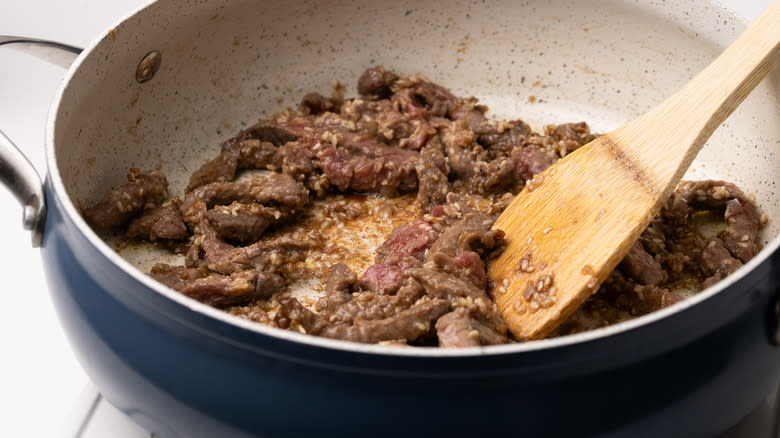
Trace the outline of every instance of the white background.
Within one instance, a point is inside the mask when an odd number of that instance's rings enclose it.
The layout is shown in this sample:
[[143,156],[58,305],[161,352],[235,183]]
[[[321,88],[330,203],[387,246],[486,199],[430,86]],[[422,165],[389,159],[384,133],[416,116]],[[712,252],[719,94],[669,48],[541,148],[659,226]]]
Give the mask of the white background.
[[[0,189],[0,312],[0,406],[0,436],[19,437],[60,437],[78,414],[77,402],[88,381],[69,349],[54,312],[46,289],[39,252],[30,247],[30,235],[21,228],[21,208],[6,190]],[[64,73],[62,69],[5,47],[0,47],[0,127],[28,156],[41,173],[45,172],[43,147],[45,123],[49,104]],[[0,0],[0,35],[20,35],[57,40],[83,47],[123,17],[147,1],[134,0]],[[751,22],[770,1],[766,0],[722,0]],[[114,428],[106,426],[93,436],[127,437],[144,435],[120,421],[114,421]]]

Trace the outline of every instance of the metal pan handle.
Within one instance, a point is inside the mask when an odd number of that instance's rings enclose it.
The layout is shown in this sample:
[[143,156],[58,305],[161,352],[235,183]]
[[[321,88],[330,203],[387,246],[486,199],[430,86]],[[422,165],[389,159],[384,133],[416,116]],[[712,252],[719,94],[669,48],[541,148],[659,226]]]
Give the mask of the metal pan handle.
[[[33,247],[38,247],[42,244],[46,215],[46,201],[41,177],[32,164],[16,145],[0,130],[0,182],[10,190],[23,207],[23,224],[24,228],[31,231]],[[67,68],[81,51],[78,47],[52,41],[21,37],[0,35],[0,46],[14,44],[14,47],[54,64]]]

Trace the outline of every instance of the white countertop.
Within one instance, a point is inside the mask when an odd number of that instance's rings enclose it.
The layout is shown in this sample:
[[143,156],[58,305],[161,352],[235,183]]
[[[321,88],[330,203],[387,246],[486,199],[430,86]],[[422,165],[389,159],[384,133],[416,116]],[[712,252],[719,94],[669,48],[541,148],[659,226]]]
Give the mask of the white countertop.
[[[0,344],[4,351],[0,364],[0,420],[4,436],[43,437],[73,437],[77,432],[74,428],[87,413],[93,396],[86,376],[75,359],[63,334],[47,293],[39,252],[31,247],[29,234],[21,227],[21,208],[7,190],[0,189],[0,215],[2,247],[0,254],[0,271],[3,275],[3,307],[0,311]],[[0,49],[0,127],[27,155],[40,172],[44,173],[44,130],[48,107],[64,74],[62,69],[6,47]],[[139,0],[0,0],[0,35],[19,35],[56,40],[83,47],[122,17],[147,1]],[[109,406],[100,403],[81,437],[107,437],[126,438],[147,436]],[[766,0],[721,0],[751,22],[770,1]]]
[[[0,270],[4,279],[2,288],[3,304],[0,314],[0,344],[4,351],[0,364],[0,422],[3,428],[3,436],[35,437],[72,437],[81,414],[75,412],[90,400],[88,379],[75,359],[62,332],[47,291],[39,251],[30,246],[30,235],[21,227],[21,207],[6,189],[0,189],[0,214],[2,250],[0,254]],[[45,124],[49,105],[64,74],[63,69],[14,50],[4,45],[0,53],[0,129],[25,152],[42,175],[45,171],[43,145]],[[83,47],[121,17],[145,2],[140,0],[0,0],[0,35],[19,35],[57,40]],[[110,428],[118,432],[125,429],[129,433],[96,434],[105,437],[143,437],[141,430],[119,426]],[[90,427],[102,427],[105,433],[108,428],[97,424]]]

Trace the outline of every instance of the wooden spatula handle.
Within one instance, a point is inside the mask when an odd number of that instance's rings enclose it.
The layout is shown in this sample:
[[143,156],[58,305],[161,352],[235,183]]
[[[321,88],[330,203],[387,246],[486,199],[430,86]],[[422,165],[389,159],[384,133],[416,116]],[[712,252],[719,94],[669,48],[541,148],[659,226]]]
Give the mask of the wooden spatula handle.
[[[673,190],[698,152],[716,129],[761,81],[780,59],[780,0],[775,0],[765,11],[745,32],[714,61],[683,88],[648,113],[614,132],[615,137],[625,152],[649,169],[648,176],[656,179],[649,185],[662,189]],[[657,149],[645,147],[650,142],[664,142],[663,153],[659,154]]]
[[570,316],[593,293],[625,255],[668,198],[698,152],[713,132],[773,67],[778,62],[780,41],[780,0],[776,0],[742,36],[688,85],[645,115],[616,130],[601,136],[570,154],[534,178],[538,183],[527,185],[495,222],[494,227],[506,231],[507,249],[488,265],[488,275],[493,285],[492,293],[509,328],[519,340],[541,339]]

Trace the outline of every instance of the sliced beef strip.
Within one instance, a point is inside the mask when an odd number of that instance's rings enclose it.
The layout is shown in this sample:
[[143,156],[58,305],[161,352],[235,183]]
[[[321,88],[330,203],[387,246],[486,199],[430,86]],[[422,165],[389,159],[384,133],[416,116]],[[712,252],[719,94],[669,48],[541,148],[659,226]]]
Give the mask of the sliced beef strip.
[[231,181],[235,176],[237,170],[238,160],[231,156],[227,156],[223,153],[212,160],[205,163],[191,175],[187,190],[190,191],[196,188],[209,183]]
[[266,169],[274,171],[278,170],[281,166],[281,158],[279,155],[279,148],[270,142],[253,139],[248,139],[235,144],[230,145],[228,153],[238,156],[237,170],[250,169]]
[[408,114],[413,118],[423,119],[433,116],[443,117],[450,114],[457,106],[459,99],[452,94],[449,90],[437,84],[429,82],[420,78],[404,78],[394,83],[391,99],[404,113]]
[[327,112],[331,112],[336,113],[340,112],[341,107],[343,103],[343,99],[339,97],[325,97],[319,93],[313,92],[311,93],[307,93],[302,99],[300,106],[304,114],[318,115]]
[[379,66],[365,70],[358,80],[357,90],[360,95],[367,98],[380,99],[384,99],[390,97],[392,93],[391,87],[398,80],[398,76],[391,72],[386,71],[383,66]]
[[485,116],[485,112],[487,111],[487,107],[478,104],[478,100],[474,97],[469,97],[456,100],[455,106],[450,112],[451,119],[462,122],[466,127],[469,130],[479,134],[487,132],[491,130],[491,124]]
[[210,273],[205,268],[191,268],[162,264],[156,264],[151,270],[150,275],[158,281],[190,297],[209,305],[216,307],[225,307],[230,305],[246,303],[256,297],[256,284],[258,275],[256,271],[243,271],[228,276]]
[[147,240],[153,242],[159,239],[170,240],[184,240],[189,238],[189,231],[182,218],[179,208],[180,200],[177,198],[172,198],[146,212],[140,217],[132,221],[129,225],[125,237],[131,239]]
[[399,140],[398,144],[401,149],[418,150],[422,148],[429,140],[433,136],[437,134],[437,130],[426,121],[424,120],[414,120],[411,124],[414,130],[410,134]]
[[314,163],[315,153],[314,146],[317,142],[311,139],[305,141],[291,142],[284,145],[279,148],[279,154],[281,158],[281,166],[282,172],[297,181],[306,182],[307,187],[313,190],[319,195],[325,195],[327,187],[321,187],[317,185],[319,180],[317,177],[319,172]]
[[506,335],[498,333],[491,327],[475,319],[471,318],[463,308],[459,308],[454,311],[446,314],[438,319],[435,326],[439,342],[439,347],[452,348],[460,348],[484,345],[494,345],[506,343],[507,339]]
[[736,198],[727,201],[724,214],[724,218],[727,226],[722,236],[724,245],[729,251],[735,257],[744,263],[748,262],[758,251],[758,247],[757,238],[759,230],[759,219],[754,203]]
[[384,319],[396,315],[411,306],[425,294],[424,289],[413,279],[407,278],[405,282],[394,295],[379,295],[369,291],[363,291],[356,294],[342,305],[332,311],[323,313],[329,321],[349,324],[357,320],[375,320]]
[[447,176],[449,172],[449,166],[448,161],[445,155],[443,146],[438,136],[433,136],[421,150],[415,165],[415,170],[418,182],[417,203],[423,207],[428,208],[445,202],[447,193],[451,192],[452,188]]
[[384,319],[374,320],[358,320],[351,324],[345,324],[331,323],[321,316],[305,308],[295,298],[284,298],[280,300],[280,313],[287,318],[300,324],[308,334],[363,343],[375,343],[385,341],[403,340],[412,341],[424,335],[430,331],[433,323],[437,318],[448,311],[449,305],[445,300],[422,298],[407,309],[393,316]]
[[637,241],[631,248],[628,253],[620,263],[621,268],[629,274],[633,278],[643,285],[657,285],[666,281],[668,276],[661,265],[645,250],[641,242]]
[[487,283],[485,267],[481,256],[487,256],[493,251],[504,246],[503,231],[490,229],[494,221],[493,217],[474,211],[463,214],[461,218],[446,228],[428,250],[425,259],[439,270],[469,282],[480,289],[485,290]]
[[479,254],[472,251],[464,251],[453,257],[440,252],[430,253],[427,258],[428,262],[427,265],[434,268],[439,271],[453,276],[469,283],[480,289],[485,289],[487,286],[487,280],[485,264]]
[[529,125],[521,120],[516,120],[508,123],[488,124],[481,124],[474,132],[478,134],[477,141],[482,145],[490,150],[499,151],[504,155],[508,155],[510,151],[523,145],[525,141],[533,132]]
[[399,156],[369,156],[352,154],[346,148],[338,147],[328,144],[323,144],[317,149],[313,164],[322,171],[332,185],[338,187],[341,191],[352,190],[360,192],[378,192],[384,196],[393,196],[400,190],[408,190],[409,186],[416,187],[416,179],[412,160],[407,161]]
[[316,309],[321,312],[332,312],[341,307],[352,299],[352,295],[358,280],[357,275],[345,263],[338,263],[329,270],[325,286],[325,296],[317,301]]
[[257,204],[244,204],[235,202],[227,206],[218,206],[206,212],[206,216],[220,238],[232,241],[243,242],[253,242],[258,240],[269,225],[278,221],[283,216],[279,211]]
[[241,182],[223,182],[211,183],[200,187],[187,194],[182,204],[181,209],[184,214],[185,220],[190,221],[193,214],[197,209],[194,208],[196,203],[203,203],[208,208],[218,205],[223,205],[235,202],[246,203],[254,203],[273,206],[286,211],[293,211],[299,209],[308,203],[309,197],[308,190],[289,176],[284,174],[273,174],[267,177]]
[[445,153],[448,158],[453,173],[455,177],[468,181],[474,173],[474,164],[477,159],[474,149],[475,139],[474,133],[465,129],[460,129],[453,127],[442,131],[441,140],[444,146]]
[[408,274],[422,285],[428,295],[435,298],[447,300],[452,309],[463,308],[471,316],[484,322],[493,328],[497,333],[502,334],[506,333],[507,327],[496,306],[487,296],[486,292],[470,283],[448,274],[424,267],[410,269]]
[[435,325],[440,347],[451,348],[461,348],[472,347],[481,345],[480,340],[479,332],[473,328],[470,317],[463,311],[454,311],[446,314],[439,318]]
[[247,303],[256,297],[255,293],[256,289],[255,285],[257,273],[251,270],[234,273],[230,275],[211,274],[205,277],[199,278],[188,283],[179,290],[182,294],[214,307],[226,307],[232,305]]
[[271,298],[274,294],[283,290],[286,285],[284,279],[278,274],[271,272],[265,272],[261,271],[257,273],[255,281],[255,296],[258,298]]
[[220,155],[214,159],[205,163],[191,175],[187,190],[188,191],[209,183],[231,181],[235,178],[237,171],[244,169],[263,169],[276,170],[281,167],[281,157],[279,153],[279,148],[272,143],[251,138],[246,140],[231,139],[223,143]]
[[390,105],[389,105],[376,114],[375,119],[377,126],[377,132],[383,139],[389,141],[402,139],[408,137],[416,130],[409,116],[398,111]]
[[279,237],[267,240],[262,240],[246,246],[235,247],[217,238],[213,231],[203,234],[198,245],[193,243],[191,253],[201,250],[204,256],[194,256],[198,259],[205,261],[206,265],[213,271],[225,274],[229,274],[248,269],[257,269],[263,271],[277,272],[294,263],[303,260],[307,251],[317,246],[319,242],[297,240],[286,236]]
[[405,280],[404,269],[398,264],[379,263],[371,266],[365,271],[360,281],[361,288],[382,295],[387,295],[394,294],[401,286]]
[[731,183],[714,180],[695,181],[687,181],[681,182],[672,197],[668,200],[662,213],[665,219],[672,223],[683,223],[688,222],[690,217],[696,209],[723,210],[727,226],[721,237],[729,250],[744,263],[751,259],[757,250],[756,239],[760,228],[759,219],[754,201],[746,196],[738,187]]
[[599,289],[597,294],[604,302],[608,302],[616,308],[635,316],[643,315],[669,306],[682,300],[682,297],[666,288],[653,285],[642,285],[627,277],[619,270],[615,270]]
[[263,120],[240,132],[237,136],[231,140],[239,142],[249,139],[255,139],[270,143],[276,146],[281,146],[285,144],[296,140],[305,134],[305,127],[311,127],[311,121],[301,117],[297,117],[282,123],[272,120]]
[[403,225],[393,230],[386,240],[376,250],[376,256],[375,260],[378,264],[382,263],[393,264],[397,263],[407,257],[411,257],[422,259],[426,250],[435,242],[441,232],[430,221],[423,219],[417,219],[411,223]]
[[733,257],[731,253],[726,247],[723,241],[717,238],[712,238],[701,252],[701,268],[703,272],[707,277],[704,281],[704,288],[712,285],[729,275],[738,269],[743,265],[740,259]]
[[555,159],[548,153],[536,145],[532,144],[519,149],[511,156],[515,164],[517,174],[525,181],[530,180],[535,175],[545,170],[554,163]]
[[445,173],[435,166],[431,166],[427,160],[420,159],[415,166],[415,170],[418,180],[418,191],[416,200],[418,204],[425,207],[429,207],[444,202],[447,193],[451,192],[452,188]]
[[[305,117],[295,117],[285,122],[279,122],[272,120],[263,120],[241,132],[223,143],[220,155],[202,166],[191,176],[187,191],[191,191],[208,183],[229,181],[234,178],[238,170],[247,169],[265,169],[276,171],[282,168],[284,159],[290,160],[290,151],[283,151],[281,147],[289,143],[304,139],[311,139],[315,134],[313,122]],[[294,176],[292,172],[285,172]]]
[[520,176],[517,170],[516,164],[511,158],[505,157],[502,157],[487,161],[481,160],[476,162],[474,166],[474,175],[471,181],[471,190],[476,193],[480,193],[489,194],[507,192],[518,192],[522,186]]
[[167,178],[158,171],[152,171],[141,173],[139,169],[132,168],[127,176],[128,182],[112,188],[103,199],[83,212],[85,219],[97,228],[113,228],[121,226],[129,222],[151,205],[155,205],[164,201],[167,196]]
[[149,274],[153,278],[159,282],[175,290],[181,290],[187,284],[199,278],[203,278],[210,273],[206,267],[193,268],[159,263],[153,266]]
[[442,253],[453,257],[464,251],[477,251],[483,253],[487,250],[491,250],[499,246],[503,243],[504,232],[500,230],[490,230],[496,218],[475,211],[463,213],[461,218],[445,229],[431,246],[428,252],[429,254]]
[[555,141],[560,143],[560,147],[557,148],[560,155],[562,157],[595,139],[597,135],[592,134],[587,123],[583,122],[577,123],[569,123],[558,125],[549,125],[545,127],[545,134],[550,137]]

